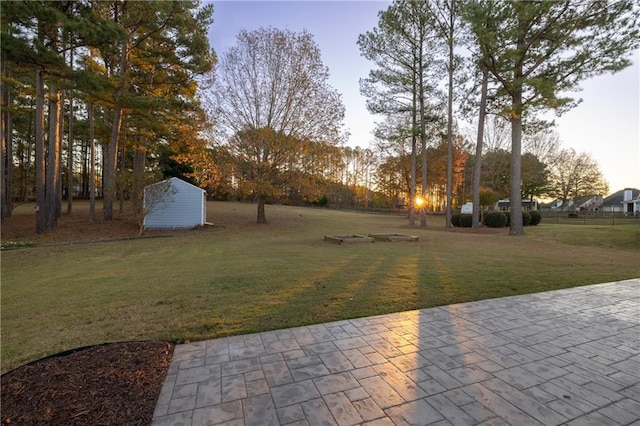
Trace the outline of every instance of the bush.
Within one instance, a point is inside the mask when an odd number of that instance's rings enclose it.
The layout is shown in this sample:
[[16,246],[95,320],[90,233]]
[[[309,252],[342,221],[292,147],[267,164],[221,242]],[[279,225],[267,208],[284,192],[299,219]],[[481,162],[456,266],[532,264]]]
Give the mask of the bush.
[[529,225],[533,226],[537,226],[541,221],[542,220],[542,216],[540,212],[536,210],[534,210],[529,212],[531,219]]
[[460,227],[471,227],[472,225],[472,215],[470,214],[461,214],[460,217],[459,221]]
[[489,212],[484,215],[484,222],[485,226],[496,228],[500,228],[506,226],[507,218],[505,214],[501,212]]
[[323,196],[311,203],[316,206],[320,206],[324,207],[328,205],[328,201],[329,201],[326,195],[321,195]]
[[452,226],[456,227],[460,227],[460,218],[461,214],[457,213],[451,215],[451,222]]
[[[523,226],[527,226],[531,224],[532,217],[531,216],[530,212],[524,211],[523,212],[522,210]],[[510,226],[511,214],[510,212],[503,212],[507,219],[507,222],[505,226]],[[536,212],[539,216],[540,213],[536,211]],[[540,220],[536,223],[536,224],[540,222]]]

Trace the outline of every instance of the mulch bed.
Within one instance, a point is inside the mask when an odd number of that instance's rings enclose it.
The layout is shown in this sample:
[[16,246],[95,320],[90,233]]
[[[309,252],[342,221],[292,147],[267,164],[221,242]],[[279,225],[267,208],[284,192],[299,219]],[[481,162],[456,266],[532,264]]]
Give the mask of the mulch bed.
[[57,356],[50,357],[18,368],[3,375],[1,379],[2,425],[147,425],[151,424],[154,409],[172,357],[174,344],[166,342],[126,342],[96,346]]
[[[3,425],[96,425],[150,425],[159,394],[172,358],[174,344],[166,342],[127,342],[100,345],[52,356],[17,368],[1,376],[1,404],[0,419]],[[50,245],[114,240],[139,237],[139,228],[135,223],[125,220],[90,223],[87,209],[61,217],[55,230],[39,235],[35,234],[35,213],[22,214],[7,218],[2,228],[2,241],[29,241],[36,245]],[[144,236],[156,236],[173,235],[177,232],[153,232]]]

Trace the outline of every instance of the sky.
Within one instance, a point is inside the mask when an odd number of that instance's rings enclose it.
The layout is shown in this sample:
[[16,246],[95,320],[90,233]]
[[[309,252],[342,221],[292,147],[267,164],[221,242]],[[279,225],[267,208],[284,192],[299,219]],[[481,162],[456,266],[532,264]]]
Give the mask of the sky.
[[[371,115],[366,108],[366,98],[359,93],[359,80],[368,76],[373,64],[361,56],[357,43],[358,36],[376,27],[379,11],[385,10],[391,2],[384,1],[345,0],[321,1],[250,1],[234,0],[220,1],[214,0],[214,22],[209,31],[209,41],[220,58],[236,41],[236,35],[243,29],[251,31],[263,27],[271,27],[299,32],[305,30],[312,34],[320,49],[324,65],[328,67],[330,73],[329,84],[341,94],[346,110],[344,124],[350,135],[347,145],[366,147],[373,141],[372,131],[376,121],[381,121],[384,117]],[[583,100],[579,106],[555,119],[562,148],[572,148],[579,152],[589,152],[599,165],[600,170],[609,184],[611,193],[629,187],[640,188],[640,51],[636,51],[632,57],[633,65],[617,74],[598,76],[580,84],[583,90],[575,95]]]

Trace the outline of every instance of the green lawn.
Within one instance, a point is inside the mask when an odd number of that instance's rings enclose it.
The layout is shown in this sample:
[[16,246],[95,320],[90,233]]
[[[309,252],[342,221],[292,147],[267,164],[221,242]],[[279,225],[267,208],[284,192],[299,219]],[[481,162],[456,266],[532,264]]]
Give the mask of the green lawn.
[[[2,252],[1,349],[2,372],[49,354],[91,344],[131,340],[196,340],[355,317],[640,277],[640,228],[637,224],[609,226],[543,224],[526,228],[523,237],[511,237],[506,230],[482,235],[468,230],[445,231],[441,218],[429,218],[429,229],[408,229],[406,217],[281,206],[267,206],[268,225],[255,225],[256,205],[212,202],[208,204],[208,219],[220,228],[187,232],[174,237],[73,245],[26,248]],[[419,236],[419,242],[336,245],[322,241],[325,234],[401,233]]]

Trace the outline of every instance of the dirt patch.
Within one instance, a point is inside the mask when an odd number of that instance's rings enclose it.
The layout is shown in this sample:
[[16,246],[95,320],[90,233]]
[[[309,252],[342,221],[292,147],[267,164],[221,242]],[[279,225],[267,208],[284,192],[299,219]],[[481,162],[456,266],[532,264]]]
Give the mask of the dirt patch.
[[35,213],[28,214],[22,213],[15,214],[11,217],[7,218],[2,226],[2,234],[1,238],[3,245],[9,242],[28,242],[36,246],[118,240],[129,238],[142,238],[174,235],[186,232],[194,232],[194,230],[187,230],[145,231],[141,236],[139,226],[132,217],[122,216],[110,221],[102,221],[100,212],[95,222],[91,222],[88,209],[84,208],[69,214],[62,214],[55,229],[41,234],[36,234],[36,220]]
[[60,356],[50,357],[18,368],[3,375],[1,383],[2,409],[2,424],[29,425],[113,425],[117,424],[138,425],[151,425],[154,409],[173,354],[173,344],[165,342],[125,342],[97,346]]

